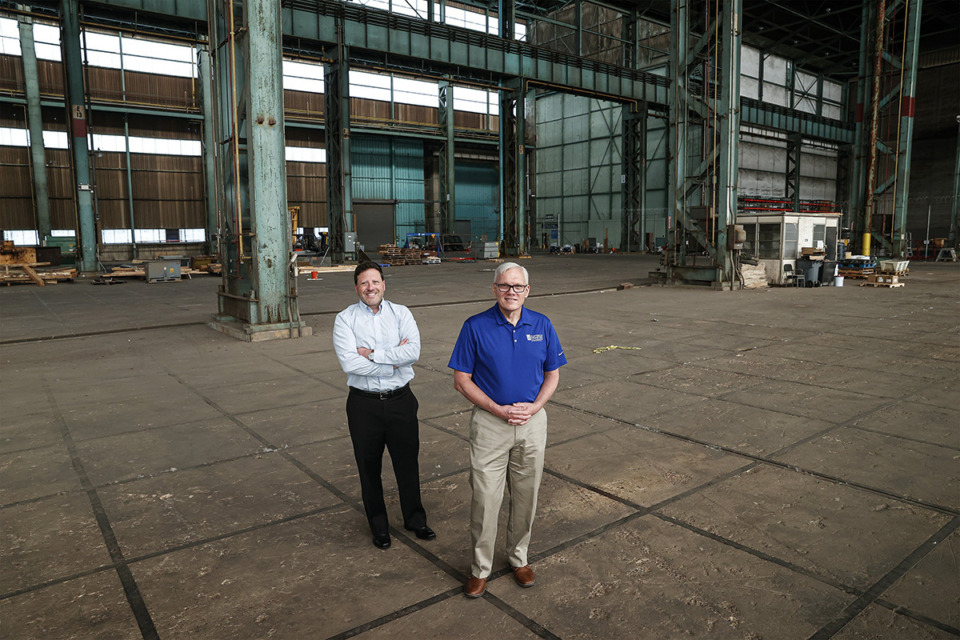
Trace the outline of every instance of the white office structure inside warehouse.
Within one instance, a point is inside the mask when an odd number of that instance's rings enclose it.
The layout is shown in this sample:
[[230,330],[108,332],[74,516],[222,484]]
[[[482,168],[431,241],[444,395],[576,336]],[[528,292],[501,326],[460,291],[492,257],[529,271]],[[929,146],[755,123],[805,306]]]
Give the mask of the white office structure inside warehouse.
[[[960,314],[957,220],[960,203],[960,7],[954,0],[464,0],[0,0],[0,545],[0,638],[345,638],[418,637],[940,639],[960,636]],[[490,306],[493,271],[503,261],[517,261],[531,272],[529,307],[552,319],[569,358],[551,405],[546,468],[531,553],[537,588],[518,590],[500,556],[483,599],[466,600],[461,587],[469,572],[469,403],[455,391],[447,364],[462,321]],[[411,307],[425,341],[412,385],[420,400],[421,476],[434,542],[392,530],[397,544],[383,553],[369,544],[344,408],[347,386],[330,341],[335,314],[356,300],[352,269],[366,257],[383,265],[389,300]],[[392,478],[385,481],[391,518],[400,510]]]

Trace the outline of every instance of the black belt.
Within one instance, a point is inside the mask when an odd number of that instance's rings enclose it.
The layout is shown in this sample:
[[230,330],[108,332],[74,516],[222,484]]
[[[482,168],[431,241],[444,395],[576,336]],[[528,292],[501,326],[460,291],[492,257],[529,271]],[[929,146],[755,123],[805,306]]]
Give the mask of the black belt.
[[376,392],[367,391],[352,387],[350,387],[350,392],[357,394],[363,397],[384,400],[396,397],[406,393],[410,390],[409,384],[399,388],[391,390]]

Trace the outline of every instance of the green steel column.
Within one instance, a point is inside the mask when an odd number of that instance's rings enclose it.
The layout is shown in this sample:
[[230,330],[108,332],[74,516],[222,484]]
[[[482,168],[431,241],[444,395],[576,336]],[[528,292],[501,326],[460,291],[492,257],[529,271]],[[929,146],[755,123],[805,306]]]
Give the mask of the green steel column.
[[901,88],[898,160],[896,164],[896,181],[893,226],[891,242],[894,256],[904,256],[906,252],[906,225],[913,133],[915,119],[916,91],[922,0],[913,0],[907,4],[906,28],[906,38],[901,69],[902,79]]
[[[861,21],[860,51],[859,56],[855,116],[854,142],[852,148],[852,165],[849,190],[850,198],[849,210],[851,233],[850,241],[859,243],[864,231],[863,224],[863,209],[866,190],[866,132],[864,126],[865,107],[867,98],[867,84],[869,80],[869,63],[871,34],[875,18],[876,5],[873,0],[863,0]],[[854,251],[852,243],[849,250]]]
[[43,136],[39,84],[33,34],[33,19],[28,16],[22,15],[18,18],[27,104],[27,116],[30,139],[31,161],[38,241],[42,246],[45,238],[51,234],[51,222],[48,184]]
[[645,102],[635,106],[626,104],[622,108],[622,179],[622,200],[623,206],[620,251],[642,251],[645,232],[643,216],[643,204],[645,188],[644,169],[645,160],[647,105]]
[[217,246],[216,238],[219,232],[217,197],[216,166],[214,128],[215,107],[212,96],[213,88],[213,83],[209,52],[206,48],[199,50],[199,58],[201,94],[203,117],[203,158],[205,189],[206,219],[206,250],[208,254],[216,254]]
[[[960,128],[958,128],[957,143],[957,152],[955,166],[950,225],[948,239],[950,247],[956,249],[958,237],[957,227],[958,223],[958,212],[960,212]],[[960,114],[957,118],[958,125],[960,125]]]
[[800,205],[800,193],[802,150],[802,135],[798,133],[788,133],[786,137],[786,162],[785,185],[785,197],[792,201],[793,211],[799,211]]
[[454,88],[448,79],[440,79],[439,84],[439,109],[438,113],[440,133],[444,136],[441,140],[439,157],[440,207],[440,224],[441,233],[452,234],[455,230],[456,209],[455,188],[455,151],[454,122]]
[[77,255],[77,266],[79,272],[96,272],[98,267],[96,227],[92,202],[92,186],[89,159],[88,138],[83,75],[78,8],[80,4],[75,0],[60,0],[61,26],[61,46],[66,92],[67,119],[70,124],[70,146],[73,158],[78,220]]
[[291,273],[291,222],[287,207],[283,104],[280,6],[273,0],[248,0],[241,5],[227,0],[214,0],[210,5],[210,42],[215,47],[213,65],[217,69],[218,136],[221,140],[223,201],[228,212],[224,216],[224,238],[221,243],[223,279],[218,296],[219,312],[211,326],[236,338],[253,341],[309,335],[311,330],[300,320],[295,283]]
[[349,61],[349,49],[342,45],[342,32],[337,36],[341,43],[337,45],[336,60],[324,66],[326,158],[329,236],[333,259],[341,263],[348,252],[345,243],[345,233],[353,231],[352,192],[352,175],[350,145]]
[[668,180],[668,192],[667,245],[675,263],[682,263],[684,257],[682,238],[678,237],[678,222],[686,207],[686,188],[687,129],[689,116],[687,75],[689,46],[688,41],[688,8],[685,0],[671,0],[670,49],[670,59],[669,63],[671,83],[669,111],[668,156],[668,172],[672,171],[672,179]]
[[514,34],[516,15],[516,4],[515,0],[498,0],[499,37],[509,40],[514,40]]
[[721,284],[730,282],[730,288],[734,289],[735,275],[735,258],[732,249],[728,248],[727,237],[736,223],[738,203],[740,112],[741,47],[742,19],[742,0],[725,0],[723,4],[721,29],[722,53],[721,103],[719,107],[720,135],[720,148],[718,176],[717,245],[718,265],[722,271]]
[[[138,258],[138,246],[136,240],[136,226],[132,174],[132,169],[129,134],[129,112],[123,113],[124,128],[125,171],[127,187],[130,229],[131,233],[131,252],[134,259]],[[121,99],[126,102],[123,36],[122,32],[117,35],[120,55]]]
[[501,213],[500,217],[502,254],[507,255],[518,255],[519,245],[518,238],[519,234],[517,216],[517,178],[518,172],[516,116],[518,91],[505,87],[500,90],[499,147],[500,164],[499,168]]
[[527,183],[526,179],[527,173],[526,140],[526,108],[527,98],[526,83],[521,79],[517,92],[516,113],[516,164],[515,168],[516,174],[515,182],[516,186],[516,214],[517,246],[518,256],[528,253],[527,241],[528,237],[527,230],[527,218],[526,205]]

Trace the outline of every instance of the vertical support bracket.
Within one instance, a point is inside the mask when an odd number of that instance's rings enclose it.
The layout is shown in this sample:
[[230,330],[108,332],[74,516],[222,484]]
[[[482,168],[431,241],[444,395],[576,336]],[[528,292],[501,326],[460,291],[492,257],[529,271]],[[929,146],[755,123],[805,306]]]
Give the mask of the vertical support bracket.
[[455,230],[456,203],[455,196],[455,149],[454,126],[454,88],[448,79],[440,79],[439,84],[439,109],[438,114],[441,137],[439,156],[439,164],[438,168],[440,188],[439,198],[440,202],[440,229],[442,234],[452,234]]

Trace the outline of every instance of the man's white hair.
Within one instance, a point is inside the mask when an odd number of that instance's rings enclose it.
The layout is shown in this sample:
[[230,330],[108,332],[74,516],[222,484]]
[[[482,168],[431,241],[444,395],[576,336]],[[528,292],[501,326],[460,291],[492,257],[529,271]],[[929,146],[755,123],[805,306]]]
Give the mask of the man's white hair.
[[511,269],[520,269],[523,275],[524,284],[529,284],[529,276],[527,270],[519,264],[512,262],[505,262],[498,266],[495,272],[494,279],[494,283],[496,284],[503,273]]

